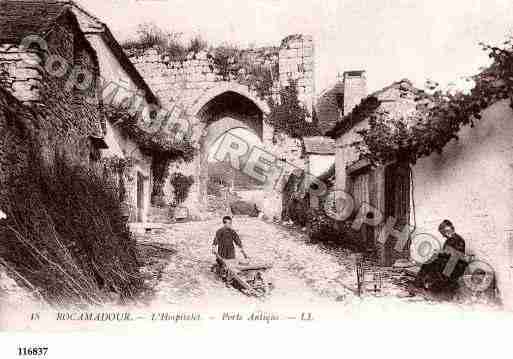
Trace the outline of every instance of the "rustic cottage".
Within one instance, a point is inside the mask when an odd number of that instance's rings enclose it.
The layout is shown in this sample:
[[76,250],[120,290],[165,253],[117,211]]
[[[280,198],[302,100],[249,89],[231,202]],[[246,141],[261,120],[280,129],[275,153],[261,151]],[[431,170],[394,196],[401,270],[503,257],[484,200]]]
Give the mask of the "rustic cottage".
[[[353,200],[353,208],[356,212],[364,206],[370,205],[382,214],[386,218],[392,217],[396,219],[395,226],[399,230],[410,223],[410,174],[409,167],[401,163],[391,162],[384,166],[375,167],[366,159],[362,158],[354,144],[361,139],[358,131],[367,128],[370,114],[380,112],[386,112],[392,117],[401,118],[416,110],[417,104],[416,100],[419,92],[408,80],[402,80],[380,90],[366,97],[356,106],[344,110],[345,116],[327,134],[336,140],[335,176],[334,189],[336,199],[343,201],[348,194]],[[378,240],[383,223],[373,226],[363,226],[362,231],[363,240],[375,248],[380,262],[384,265],[391,265],[396,259],[408,257],[407,247],[404,251],[394,251],[395,244],[394,240],[389,240],[383,246]]]
[[119,184],[124,187],[124,202],[130,222],[147,222],[153,188],[153,151],[158,150],[158,144],[142,148],[140,136],[147,138],[145,132],[135,127],[130,131],[118,121],[112,120],[109,109],[122,107],[135,114],[141,119],[149,119],[158,109],[159,101],[124,52],[106,25],[93,15],[71,1],[57,1],[9,0],[0,2],[0,84],[24,104],[32,107],[37,113],[45,118],[41,133],[47,144],[43,146],[44,156],[50,160],[56,151],[62,152],[83,164],[100,169],[108,165],[116,170],[111,173],[119,178]]
[[[435,152],[421,158],[412,165],[393,161],[379,166],[372,166],[368,160],[362,159],[354,144],[360,140],[359,130],[368,128],[370,115],[384,111],[394,119],[406,118],[417,109],[423,94],[404,79],[367,97],[327,134],[336,140],[336,150],[335,171],[333,187],[337,196],[343,200],[348,193],[353,199],[356,211],[364,201],[383,214],[374,225],[368,227],[367,240],[374,241],[380,262],[385,265],[392,265],[398,258],[409,258],[412,248],[408,245],[397,251],[395,236],[390,236],[383,246],[379,236],[387,219],[394,218],[395,229],[409,228],[417,233],[427,233],[441,244],[444,240],[438,232],[438,224],[445,219],[451,220],[466,243],[465,257],[480,265],[482,270],[494,273],[494,279],[490,284],[495,293],[499,293],[505,305],[511,306],[513,302],[513,287],[511,283],[513,250],[512,233],[513,213],[511,206],[513,195],[513,169],[511,162],[513,147],[510,139],[513,128],[513,111],[508,100],[497,101],[481,112],[481,119],[471,126],[463,126],[457,133],[458,139],[451,140],[439,154]],[[333,179],[332,171],[326,171],[322,178]]]
[[[120,107],[132,107],[128,110],[148,118],[153,110],[158,109],[159,101],[127,56],[105,23],[72,1],[68,1],[69,6],[77,18],[80,26],[88,41],[95,50],[98,58],[102,96],[105,106]],[[125,168],[122,174],[126,191],[124,201],[128,208],[131,222],[146,222],[151,205],[151,196],[153,189],[152,154],[142,149],[137,140],[136,134],[127,131],[107,117],[104,139],[107,146],[102,152],[102,157],[109,158],[125,164]]]

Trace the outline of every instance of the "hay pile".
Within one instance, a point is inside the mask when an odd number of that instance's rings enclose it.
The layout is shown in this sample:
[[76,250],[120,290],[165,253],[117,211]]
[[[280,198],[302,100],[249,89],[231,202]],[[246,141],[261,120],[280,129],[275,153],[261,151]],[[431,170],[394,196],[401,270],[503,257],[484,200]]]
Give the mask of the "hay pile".
[[130,236],[123,218],[115,185],[105,177],[82,167],[70,166],[63,158],[57,157],[52,168],[44,168],[35,154],[22,176],[13,176],[6,185],[1,199],[2,209],[8,218],[0,221],[0,262],[17,282],[29,288],[47,302],[57,305],[80,304],[101,304],[113,296],[124,300],[135,297],[143,288],[135,251],[135,242]]

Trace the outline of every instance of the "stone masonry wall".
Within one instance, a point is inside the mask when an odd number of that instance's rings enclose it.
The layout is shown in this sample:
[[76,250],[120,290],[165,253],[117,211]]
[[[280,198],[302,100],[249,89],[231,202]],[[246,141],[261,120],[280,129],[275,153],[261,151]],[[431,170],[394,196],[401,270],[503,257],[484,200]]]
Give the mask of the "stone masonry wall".
[[286,85],[291,78],[297,81],[298,95],[299,99],[305,104],[307,108],[311,111],[313,107],[313,101],[315,93],[315,81],[314,72],[315,68],[314,61],[314,44],[311,36],[299,35],[292,35],[282,40],[279,52],[279,80],[281,86]]
[[39,97],[39,93],[38,89],[42,80],[42,71],[36,66],[28,64],[33,61],[39,62],[39,56],[34,52],[28,51],[15,44],[0,44],[0,86],[8,90],[22,102],[36,101]]
[[[179,101],[182,108],[187,108],[206,90],[225,80],[219,70],[214,65],[213,55],[205,51],[194,53],[190,53],[185,61],[174,61],[165,55],[161,55],[156,49],[149,49],[142,53],[128,53],[132,61],[145,80],[160,99],[164,108],[171,110]],[[312,37],[303,35],[292,35],[283,40],[280,47],[269,47],[243,50],[240,57],[241,62],[272,68],[278,66],[278,78],[274,79],[273,88],[275,92],[282,86],[286,86],[290,79],[296,79],[300,98],[311,111],[315,89],[314,80],[314,46]],[[230,80],[245,84],[247,79],[242,69],[239,74],[231,75]]]
[[[98,72],[93,53],[85,47],[85,43],[74,32],[69,24],[64,18],[47,37],[48,52],[36,52],[25,49],[15,44],[0,44],[0,69],[4,70],[3,80],[0,85],[26,106],[38,115],[38,139],[41,145],[42,157],[50,163],[58,151],[75,163],[88,164],[91,147],[89,135],[102,135],[102,116],[100,103],[95,84]],[[49,73],[45,62],[49,55],[58,55],[65,60],[68,66],[67,72],[62,76],[53,75]],[[74,87],[71,81],[72,73],[78,69],[82,69],[93,75],[89,86],[83,90]]]
[[[158,97],[164,110],[171,113],[174,121],[182,122],[193,130],[193,136],[199,136],[205,129],[206,124],[201,122],[201,115],[193,112],[198,110],[195,105],[209,90],[230,82],[245,86],[247,92],[265,102],[252,86],[251,73],[247,73],[244,64],[270,69],[272,76],[271,94],[277,94],[280,88],[289,85],[289,80],[294,79],[297,83],[299,98],[311,112],[314,94],[314,46],[311,36],[293,35],[284,39],[279,47],[268,47],[243,50],[238,58],[241,66],[238,73],[229,72],[229,78],[215,65],[213,55],[206,51],[190,53],[185,61],[174,61],[154,48],[141,52],[127,52],[135,66]],[[304,168],[304,162],[300,158],[300,146],[294,140],[285,138],[273,138],[273,130],[264,124],[263,141],[265,149],[295,166]],[[186,175],[196,175],[196,182],[203,180],[197,176],[201,171],[201,161],[196,160],[191,163],[174,162],[168,172],[180,172]],[[193,183],[188,200],[183,204],[190,209],[202,205],[195,202],[201,190],[199,183]],[[271,189],[266,192],[270,203],[281,203],[279,192]],[[172,201],[172,186],[166,181],[164,191],[167,203]],[[280,208],[269,208],[269,217],[280,213]],[[199,152],[196,157],[202,157]]]

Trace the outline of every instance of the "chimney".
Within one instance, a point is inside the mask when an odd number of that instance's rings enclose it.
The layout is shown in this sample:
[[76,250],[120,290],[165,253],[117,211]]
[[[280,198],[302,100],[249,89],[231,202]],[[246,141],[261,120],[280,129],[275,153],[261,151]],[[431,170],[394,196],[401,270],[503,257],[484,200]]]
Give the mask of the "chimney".
[[365,71],[347,71],[343,73],[344,88],[343,111],[343,116],[345,116],[351,112],[355,106],[359,104],[367,95],[367,90],[366,75]]

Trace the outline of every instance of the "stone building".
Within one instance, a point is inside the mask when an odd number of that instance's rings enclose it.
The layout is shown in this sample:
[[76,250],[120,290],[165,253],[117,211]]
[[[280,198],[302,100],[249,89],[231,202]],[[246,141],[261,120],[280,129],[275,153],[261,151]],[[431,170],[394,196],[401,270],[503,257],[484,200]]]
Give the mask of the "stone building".
[[[355,96],[349,96],[353,108],[343,106],[345,116],[326,134],[335,139],[336,143],[335,166],[334,164],[335,179],[333,188],[335,199],[343,202],[348,193],[353,199],[353,208],[356,213],[362,206],[369,205],[383,213],[386,218],[391,217],[396,219],[396,227],[400,228],[410,223],[410,173],[408,168],[398,163],[390,163],[385,166],[375,167],[366,159],[362,159],[353,144],[361,139],[358,131],[367,127],[369,117],[372,112],[388,112],[392,117],[401,118],[416,110],[419,91],[407,80],[399,81],[368,96],[363,97],[361,78],[357,80],[353,78],[349,81],[353,84],[357,82]],[[407,250],[399,252],[393,250],[395,243],[392,239],[383,246],[378,240],[383,223],[377,225],[362,227],[362,239],[376,249],[379,260],[383,265],[391,265],[396,259],[408,257]],[[345,86],[344,93],[344,103],[346,103],[346,95],[350,86]],[[365,112],[370,108],[370,114]]]
[[[356,149],[352,144],[360,138],[357,131],[368,126],[368,116],[358,116],[352,117],[350,113],[327,134],[336,140],[336,158],[334,167],[322,175],[323,180],[331,182],[336,196],[343,200],[348,193],[353,198],[356,210],[365,201],[379,211],[382,217],[362,234],[377,247],[379,261],[384,265],[391,266],[398,258],[410,258],[413,248],[406,245],[402,251],[395,248],[396,238],[390,235],[384,246],[378,237],[387,219],[395,218],[395,228],[400,230],[406,227],[413,233],[426,233],[435,237],[441,246],[444,240],[437,230],[441,220],[450,219],[466,243],[466,259],[480,264],[475,269],[493,272],[495,281],[490,284],[495,287],[504,305],[510,309],[513,305],[512,267],[513,249],[513,212],[511,208],[513,197],[513,173],[511,161],[513,150],[510,139],[513,132],[513,111],[508,100],[500,100],[481,112],[482,118],[474,123],[474,127],[464,126],[457,132],[458,139],[450,142],[444,147],[442,153],[435,153],[419,159],[414,165],[392,162],[377,167],[360,158]],[[366,103],[377,111],[385,110],[395,118],[405,118],[417,108],[420,92],[404,79],[363,99],[360,106]]]
[[[131,103],[131,111],[138,112],[147,119],[153,109],[158,109],[159,101],[148,85],[128,58],[106,24],[74,2],[67,2],[78,20],[81,30],[86,34],[86,38],[97,54],[102,95],[104,106],[119,106],[124,104]],[[130,222],[146,222],[151,208],[151,196],[153,188],[152,154],[142,150],[135,137],[107,119],[104,138],[107,148],[102,150],[102,158],[115,158],[130,162],[128,167],[124,171],[126,195],[125,202],[129,209]]]
[[330,166],[334,164],[335,146],[334,140],[330,138],[322,136],[314,136],[312,137],[306,137],[302,139],[302,156],[305,161],[305,171],[315,176],[318,176],[325,172]]
[[126,55],[106,25],[94,16],[71,1],[1,1],[0,9],[0,85],[31,110],[38,119],[39,125],[38,136],[42,144],[43,157],[51,163],[55,153],[62,153],[80,165],[101,169],[108,159],[124,161],[129,164],[123,173],[115,175],[124,177],[125,202],[131,222],[143,222],[147,220],[153,186],[152,154],[142,149],[136,137],[107,119],[105,110],[107,106],[118,106],[130,104],[130,111],[141,114],[142,118],[148,118],[152,110],[158,107],[159,101]]

